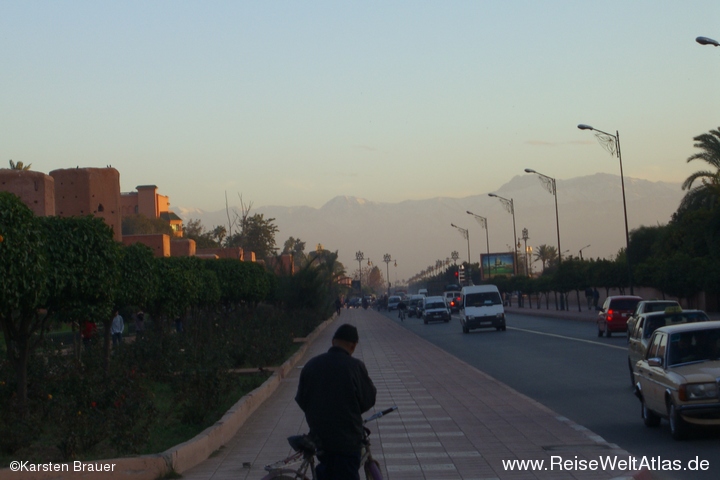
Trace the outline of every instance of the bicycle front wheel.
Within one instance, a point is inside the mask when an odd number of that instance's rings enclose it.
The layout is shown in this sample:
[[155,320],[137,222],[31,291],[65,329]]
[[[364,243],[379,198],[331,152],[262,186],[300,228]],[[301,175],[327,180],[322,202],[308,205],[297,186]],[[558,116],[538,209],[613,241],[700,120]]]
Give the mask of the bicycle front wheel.
[[365,464],[364,468],[366,477],[367,480],[383,480],[382,474],[380,470],[379,463],[374,460],[368,460]]

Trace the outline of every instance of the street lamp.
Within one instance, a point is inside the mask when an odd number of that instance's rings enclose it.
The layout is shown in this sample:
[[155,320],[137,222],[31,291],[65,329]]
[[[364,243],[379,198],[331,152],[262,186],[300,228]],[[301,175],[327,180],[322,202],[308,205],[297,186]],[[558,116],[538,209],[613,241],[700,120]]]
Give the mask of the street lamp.
[[582,251],[585,249],[590,247],[591,245],[589,244],[584,247],[582,247],[579,251],[580,260],[582,261],[583,259]]
[[451,254],[451,257],[455,264],[457,264],[457,260],[459,259],[459,254],[457,251],[453,251]]
[[358,261],[359,265],[359,271],[358,273],[359,277],[358,281],[359,287],[359,293],[361,297],[362,295],[361,280],[361,262],[362,262],[364,258],[364,254],[362,251],[358,251],[357,253],[356,251],[356,260]]
[[[487,222],[487,218],[477,215],[470,211],[466,211],[466,213],[473,216],[480,225],[481,227],[485,229],[486,233],[487,256],[487,260],[489,263],[489,257],[490,253],[489,248],[489,232]],[[486,270],[483,268],[484,272]]]
[[527,253],[527,241],[529,238],[529,232],[527,228],[522,229],[522,239],[524,240],[525,250],[525,265],[526,269],[525,272],[528,277],[530,276],[529,271]]
[[470,253],[469,230],[465,229],[457,226],[451,223],[451,226],[457,229],[461,234],[467,241],[468,255],[468,264],[469,266],[471,262]]
[[390,254],[386,254],[383,256],[383,260],[386,264],[386,268],[388,283],[388,297],[390,294],[390,286],[391,288],[389,273],[389,264],[392,260]]
[[620,145],[619,134],[617,130],[615,135],[596,129],[591,126],[584,124],[579,124],[578,128],[582,130],[591,130],[596,132],[595,135],[601,145],[613,156],[617,155],[619,160],[621,179],[624,217],[626,244],[626,260],[628,268],[628,277],[631,294],[634,294],[631,263],[629,253],[629,235],[626,200],[623,169]]
[[511,213],[513,218],[513,234],[514,256],[514,274],[517,275],[517,261],[518,263],[517,249],[515,239],[517,238],[516,233],[515,215],[514,208],[514,202],[512,198],[508,199],[489,192],[488,196],[498,198],[509,213]]
[[556,179],[540,173],[532,169],[526,168],[524,171],[527,173],[532,173],[538,175],[543,185],[550,193],[554,195],[555,200],[556,220],[557,235],[558,247],[558,264],[562,263],[562,256],[560,242],[560,235],[559,224],[558,207],[557,198],[556,183]]
[[706,37],[700,36],[696,38],[696,42],[702,45],[712,45],[716,47],[720,46],[719,42],[713,39]]

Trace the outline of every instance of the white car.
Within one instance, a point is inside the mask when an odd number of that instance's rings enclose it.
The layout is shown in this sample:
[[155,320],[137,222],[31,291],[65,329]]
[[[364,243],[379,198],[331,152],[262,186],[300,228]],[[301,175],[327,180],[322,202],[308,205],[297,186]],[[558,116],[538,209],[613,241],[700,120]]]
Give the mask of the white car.
[[424,298],[422,314],[423,323],[427,324],[431,321],[436,321],[449,322],[451,318],[450,310],[443,296],[432,296]]

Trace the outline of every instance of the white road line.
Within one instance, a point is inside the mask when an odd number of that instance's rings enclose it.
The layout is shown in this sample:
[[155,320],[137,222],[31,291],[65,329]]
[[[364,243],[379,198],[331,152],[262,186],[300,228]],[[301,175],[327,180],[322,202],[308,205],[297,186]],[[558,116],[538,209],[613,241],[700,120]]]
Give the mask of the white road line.
[[564,339],[596,345],[602,346],[604,347],[617,349],[626,351],[628,347],[623,347],[599,342],[571,337],[555,334],[549,333],[530,330],[521,328],[513,327],[508,326],[507,328],[511,330],[515,330],[524,332],[553,337]]

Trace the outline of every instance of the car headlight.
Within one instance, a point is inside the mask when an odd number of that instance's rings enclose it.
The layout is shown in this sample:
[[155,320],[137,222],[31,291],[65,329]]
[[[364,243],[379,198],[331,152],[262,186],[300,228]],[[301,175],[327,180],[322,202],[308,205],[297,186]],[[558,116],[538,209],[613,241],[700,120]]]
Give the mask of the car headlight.
[[713,382],[714,383],[706,383],[682,385],[679,390],[679,398],[684,401],[691,401],[718,398],[718,388],[717,384]]

